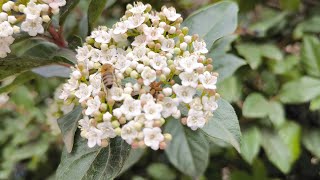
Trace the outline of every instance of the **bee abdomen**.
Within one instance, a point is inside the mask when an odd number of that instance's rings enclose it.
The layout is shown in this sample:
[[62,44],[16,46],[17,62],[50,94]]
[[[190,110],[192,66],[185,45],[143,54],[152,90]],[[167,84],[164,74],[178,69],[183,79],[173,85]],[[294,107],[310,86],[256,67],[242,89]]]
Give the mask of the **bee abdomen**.
[[112,88],[114,80],[113,79],[113,74],[111,73],[105,73],[107,74],[103,75],[102,80],[105,87],[109,89]]

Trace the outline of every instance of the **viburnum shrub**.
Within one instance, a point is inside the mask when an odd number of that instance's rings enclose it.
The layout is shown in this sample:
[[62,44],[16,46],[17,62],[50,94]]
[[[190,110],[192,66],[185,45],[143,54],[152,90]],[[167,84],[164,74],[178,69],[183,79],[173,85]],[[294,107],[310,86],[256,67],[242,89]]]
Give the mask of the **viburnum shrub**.
[[[173,137],[167,133],[163,133],[161,128],[166,123],[166,119],[170,116],[182,120],[175,123],[181,123],[189,127],[193,130],[204,127],[209,118],[213,116],[213,111],[218,108],[217,101],[216,85],[218,73],[213,72],[212,59],[205,56],[208,52],[205,42],[196,34],[188,35],[188,28],[180,26],[183,20],[173,7],[162,7],[160,12],[153,11],[151,5],[137,2],[128,5],[124,16],[110,28],[101,26],[92,31],[83,46],[77,49],[77,63],[73,69],[69,80],[64,86],[59,97],[68,103],[75,101],[79,102],[83,109],[83,118],[78,122],[82,137],[88,139],[88,146],[92,148],[96,145],[106,147],[109,143],[109,139],[119,136],[134,148],[148,146],[154,150],[165,149],[168,143]],[[111,86],[109,89],[102,79],[107,78],[102,69],[105,64],[111,65],[115,71],[110,71],[111,77]],[[187,110],[187,115],[182,115],[179,106],[184,106]]]

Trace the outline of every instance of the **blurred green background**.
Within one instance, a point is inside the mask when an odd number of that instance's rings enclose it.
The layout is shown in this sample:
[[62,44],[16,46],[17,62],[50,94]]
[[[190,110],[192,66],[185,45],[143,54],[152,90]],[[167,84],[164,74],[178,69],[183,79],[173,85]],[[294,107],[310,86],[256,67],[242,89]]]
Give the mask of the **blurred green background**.
[[[239,26],[235,34],[222,39],[221,53],[208,54],[214,59],[230,61],[230,65],[237,71],[233,74],[221,77],[218,84],[218,91],[222,97],[232,103],[238,115],[243,136],[241,154],[237,153],[235,149],[218,140],[211,145],[210,165],[201,179],[243,180],[284,179],[320,179],[320,32],[320,0],[237,0],[240,10],[238,22]],[[59,163],[61,150],[63,145],[59,132],[50,120],[58,118],[62,113],[57,111],[58,104],[52,106],[55,89],[65,80],[61,78],[50,78],[49,80],[39,76],[32,76],[22,85],[9,87],[11,91],[8,95],[3,92],[0,96],[0,179],[48,179],[52,178]],[[122,175],[119,179],[132,179],[136,180],[151,179],[167,180],[180,179],[191,179],[170,165],[163,152],[147,151],[138,163]],[[65,36],[71,39],[75,35],[84,38],[87,34],[86,9],[88,5],[88,1],[81,1],[65,22]],[[202,0],[185,0],[167,1],[152,0],[143,2],[149,3],[156,9],[160,9],[162,5],[173,6],[185,17],[194,11],[218,1]],[[110,26],[121,17],[127,4],[133,2],[125,0],[109,0],[98,24]],[[13,78],[8,78],[0,84],[4,87],[11,82]],[[218,62],[214,65],[220,66]]]

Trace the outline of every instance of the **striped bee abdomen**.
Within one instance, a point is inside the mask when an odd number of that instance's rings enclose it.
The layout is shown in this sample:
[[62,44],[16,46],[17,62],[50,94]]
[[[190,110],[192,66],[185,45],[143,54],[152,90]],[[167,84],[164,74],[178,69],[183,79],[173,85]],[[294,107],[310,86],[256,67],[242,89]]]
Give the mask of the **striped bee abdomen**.
[[105,87],[106,88],[110,89],[110,87],[111,89],[114,83],[114,77],[113,73],[110,73],[108,72],[104,74],[103,73],[102,80]]

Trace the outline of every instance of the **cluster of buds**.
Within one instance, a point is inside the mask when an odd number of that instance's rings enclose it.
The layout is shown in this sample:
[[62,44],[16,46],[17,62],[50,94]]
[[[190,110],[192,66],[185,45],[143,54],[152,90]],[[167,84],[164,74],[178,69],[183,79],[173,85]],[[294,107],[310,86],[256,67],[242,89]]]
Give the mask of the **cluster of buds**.
[[119,136],[134,148],[147,146],[155,150],[164,149],[172,138],[170,134],[163,133],[163,125],[169,120],[184,124],[193,130],[203,127],[213,115],[213,111],[218,108],[217,100],[219,96],[216,92],[217,73],[212,72],[212,59],[205,56],[208,51],[205,42],[196,35],[188,35],[188,27],[180,27],[183,20],[173,7],[163,7],[161,12],[152,11],[151,5],[138,2],[132,5],[128,5],[125,15],[112,28],[102,27],[95,29],[87,39],[83,46],[77,49],[77,64],[72,70],[70,78],[63,88],[59,97],[66,101],[77,99],[83,108],[83,118],[79,122],[82,137],[88,139],[88,146],[93,147],[97,145],[104,147],[108,145],[110,139]]
[[11,52],[10,46],[14,41],[14,34],[20,33],[21,30],[28,33],[31,36],[35,36],[38,34],[43,34],[44,30],[43,23],[49,23],[51,20],[50,16],[59,13],[59,8],[67,3],[65,0],[43,0],[11,1],[5,0],[0,2],[4,2],[0,8],[0,58],[3,58],[7,56],[7,54]]

